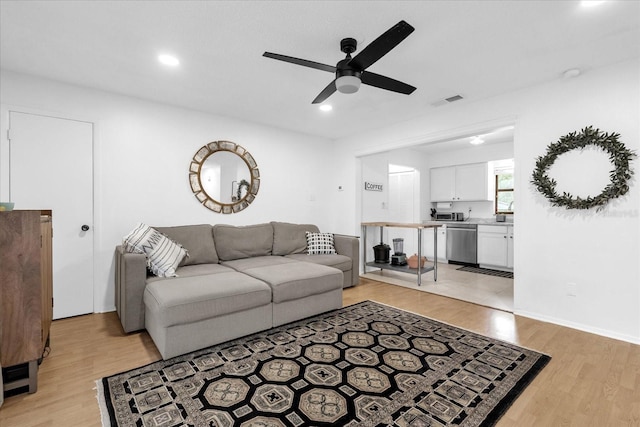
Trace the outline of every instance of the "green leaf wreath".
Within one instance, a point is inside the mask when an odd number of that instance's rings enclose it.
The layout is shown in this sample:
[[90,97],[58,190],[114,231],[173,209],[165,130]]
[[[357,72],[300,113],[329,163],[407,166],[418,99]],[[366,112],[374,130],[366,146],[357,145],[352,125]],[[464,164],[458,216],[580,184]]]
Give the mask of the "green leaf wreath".
[[[537,158],[536,165],[532,175],[531,183],[550,201],[553,206],[563,206],[569,209],[589,209],[595,207],[600,210],[612,199],[622,196],[628,192],[629,188],[628,182],[634,173],[630,166],[630,161],[637,155],[632,151],[627,149],[623,143],[619,141],[619,134],[602,132],[589,126],[585,128],[579,133],[573,132],[561,137],[557,142],[548,145],[546,155]],[[561,195],[556,192],[556,181],[547,175],[549,169],[560,155],[576,149],[581,150],[588,146],[598,147],[607,152],[614,167],[610,172],[611,181],[599,195],[582,198],[563,191]]]

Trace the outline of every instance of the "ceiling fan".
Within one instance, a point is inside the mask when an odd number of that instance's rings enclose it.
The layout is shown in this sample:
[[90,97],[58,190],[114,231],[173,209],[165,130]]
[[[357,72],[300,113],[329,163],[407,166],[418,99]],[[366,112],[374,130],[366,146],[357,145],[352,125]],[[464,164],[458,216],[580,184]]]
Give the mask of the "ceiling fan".
[[334,66],[264,51],[263,56],[274,59],[320,70],[335,73],[336,78],[326,86],[313,101],[313,104],[322,103],[337,90],[342,93],[354,93],[358,91],[360,83],[403,94],[410,94],[417,88],[394,79],[367,71],[366,69],[388,53],[414,31],[413,27],[404,21],[400,21],[372,42],[352,59],[351,54],[356,51],[357,43],[355,39],[351,38],[342,39],[340,43],[341,51],[346,53],[346,58],[340,61]]

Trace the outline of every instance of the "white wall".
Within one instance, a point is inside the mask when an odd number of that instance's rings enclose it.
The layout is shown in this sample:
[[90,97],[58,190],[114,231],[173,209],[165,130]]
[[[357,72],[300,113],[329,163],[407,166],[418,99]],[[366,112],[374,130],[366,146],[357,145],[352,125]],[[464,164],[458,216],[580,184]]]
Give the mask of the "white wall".
[[512,141],[508,142],[474,146],[470,145],[468,149],[457,150],[433,153],[428,156],[427,161],[428,168],[449,166],[463,164],[485,162],[501,159],[508,159],[513,157],[514,149],[514,143]]
[[[516,174],[516,189],[530,197],[518,198],[518,210],[527,214],[517,218],[519,225],[516,237],[516,268],[526,274],[515,290],[515,302],[518,312],[540,318],[579,327],[640,343],[640,251],[639,247],[640,187],[638,181],[640,163],[637,157],[631,164],[637,175],[626,198],[610,203],[604,211],[571,212],[561,208],[552,208],[542,196],[529,185],[530,174]],[[517,129],[515,149],[516,170],[533,171],[536,157],[544,154],[549,143],[570,132],[591,125],[604,131],[620,133],[622,142],[640,155],[640,64],[634,61],[593,72],[573,81],[559,82],[531,92],[521,111],[522,118]],[[578,297],[568,297],[566,287],[569,282],[577,283]],[[589,165],[577,164],[574,170],[578,173]]]
[[[0,104],[49,112],[65,117],[88,119],[96,124],[95,157],[95,287],[95,312],[114,310],[113,252],[120,239],[139,221],[158,226],[204,223],[250,224],[275,220],[293,222],[315,223],[324,231],[331,231],[337,211],[332,204],[333,184],[328,175],[326,165],[332,164],[331,141],[198,112],[162,105],[127,97],[59,83],[2,70],[0,74]],[[199,204],[190,189],[188,179],[189,164],[196,151],[207,142],[223,139],[233,141],[245,147],[254,157],[261,173],[261,186],[256,199],[245,211],[231,215],[215,214]],[[6,139],[7,117],[3,116],[0,120],[1,135]],[[51,159],[55,161],[72,163],[74,159]]]
[[[625,198],[612,202],[600,213],[593,210],[574,212],[552,207],[529,183],[536,158],[545,154],[546,146],[563,135],[590,125],[609,132],[617,131],[628,148],[640,152],[640,62],[634,60],[595,70],[588,70],[577,79],[558,80],[524,90],[476,102],[465,101],[436,109],[431,115],[335,142],[345,156],[355,158],[368,154],[440,139],[496,125],[515,123],[514,153],[518,207],[515,241],[515,313],[640,343],[640,221],[639,160],[635,159],[631,165],[637,173]],[[356,202],[337,228],[358,229],[361,206]],[[339,181],[353,180],[359,171],[359,163],[343,160]],[[577,284],[577,297],[566,296],[566,285],[569,281]],[[585,165],[575,164],[574,170],[579,171]]]

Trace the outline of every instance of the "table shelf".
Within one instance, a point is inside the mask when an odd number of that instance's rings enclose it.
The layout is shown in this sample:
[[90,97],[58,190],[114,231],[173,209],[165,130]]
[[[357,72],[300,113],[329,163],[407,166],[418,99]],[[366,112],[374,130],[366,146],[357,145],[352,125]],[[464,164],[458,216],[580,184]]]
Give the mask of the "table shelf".
[[[366,262],[366,266],[376,268],[395,271],[417,275],[419,270],[412,268],[408,267],[408,265],[401,266],[399,265],[393,265],[389,263]],[[433,265],[429,266],[426,262],[425,265],[420,270],[421,275],[434,270],[435,269]]]
[[[423,223],[407,223],[385,222],[365,222],[361,223],[363,239],[363,249],[364,253],[362,257],[363,272],[366,273],[367,267],[378,268],[382,270],[389,270],[412,274],[416,276],[418,286],[420,286],[423,274],[433,271],[434,282],[437,281],[437,241],[436,230],[443,224],[431,221]],[[380,227],[380,241],[383,242],[383,231],[384,227],[388,227],[411,228],[417,230],[418,244],[418,259],[422,259],[422,230],[432,228],[434,235],[434,259],[432,265],[425,264],[421,269],[414,269],[410,268],[406,265],[404,266],[394,265],[390,263],[385,263],[367,262],[366,258],[367,252],[367,227]]]

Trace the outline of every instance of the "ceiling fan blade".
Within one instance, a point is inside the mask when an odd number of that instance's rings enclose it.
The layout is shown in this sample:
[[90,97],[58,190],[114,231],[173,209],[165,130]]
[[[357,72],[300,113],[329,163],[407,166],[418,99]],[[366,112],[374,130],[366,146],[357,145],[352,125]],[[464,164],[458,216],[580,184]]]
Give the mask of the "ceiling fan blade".
[[336,72],[336,67],[312,61],[297,58],[278,54],[269,52],[264,52],[263,56],[266,57],[278,60],[312,68],[333,73]]
[[415,29],[409,24],[403,20],[388,30],[372,42],[367,46],[349,62],[349,66],[359,70],[364,70],[370,66],[390,51],[412,33]]
[[328,85],[323,90],[313,101],[312,104],[317,104],[321,103],[334,93],[337,89],[336,90],[335,80]]
[[384,76],[366,71],[363,71],[361,77],[362,83],[379,88],[387,90],[404,94],[411,94],[416,88],[412,86],[394,79]]

